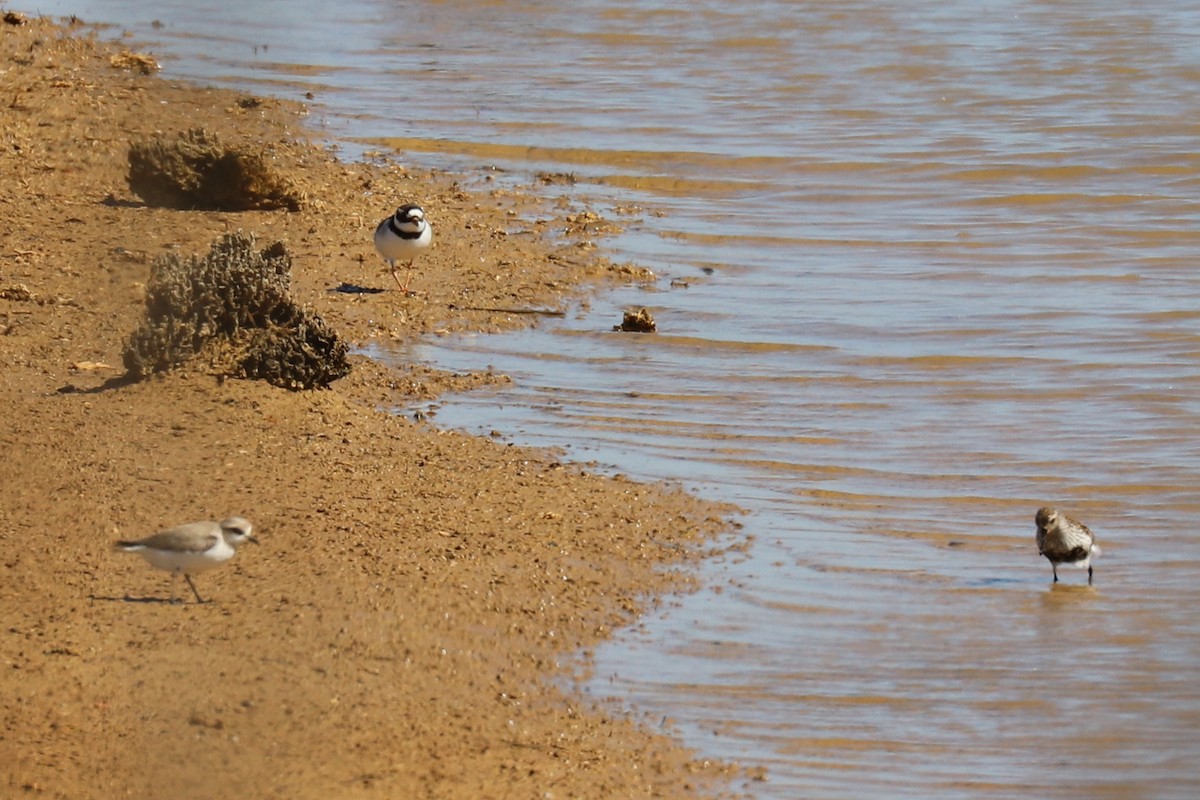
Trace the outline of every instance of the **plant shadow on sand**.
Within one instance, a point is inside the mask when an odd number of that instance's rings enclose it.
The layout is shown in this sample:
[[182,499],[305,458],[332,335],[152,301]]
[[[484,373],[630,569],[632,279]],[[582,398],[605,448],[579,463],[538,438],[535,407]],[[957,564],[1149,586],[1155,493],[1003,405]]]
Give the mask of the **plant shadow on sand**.
[[87,598],[92,601],[113,602],[121,603],[144,604],[181,605],[185,602],[176,598],[153,596],[135,596],[127,594],[123,596],[116,596],[91,594]]

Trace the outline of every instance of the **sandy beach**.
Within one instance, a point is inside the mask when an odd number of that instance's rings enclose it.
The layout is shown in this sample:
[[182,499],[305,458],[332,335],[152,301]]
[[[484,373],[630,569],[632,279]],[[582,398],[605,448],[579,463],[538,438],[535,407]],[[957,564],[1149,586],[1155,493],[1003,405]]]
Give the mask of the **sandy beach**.
[[[345,164],[306,137],[302,106],[165,81],[81,24],[66,28],[32,16],[0,22],[0,401],[4,408],[0,439],[0,793],[7,797],[694,798],[728,791],[738,768],[706,761],[662,733],[576,695],[570,679],[587,668],[586,653],[665,594],[693,587],[693,567],[727,526],[731,510],[672,489],[592,474],[546,453],[447,431],[390,412],[415,400],[507,379],[486,369],[451,376],[417,366],[393,370],[355,354],[351,373],[324,390],[294,391],[217,374],[202,362],[121,386],[122,349],[143,316],[150,266],[163,254],[203,254],[222,234],[243,229],[264,244],[280,240],[292,255],[291,295],[356,348],[439,332],[490,331],[537,323],[533,309],[556,309],[623,274],[568,235],[562,213],[531,192],[468,190],[453,177],[389,163]],[[299,211],[192,211],[149,206],[127,184],[129,144],[156,133],[172,135],[197,126],[261,152],[301,199]],[[210,603],[195,604],[185,586],[111,545],[190,520],[219,519],[234,513],[250,518],[262,543],[195,581]],[[402,202],[420,202],[434,225],[435,243],[413,278],[414,297],[401,296],[370,243],[374,223]]]

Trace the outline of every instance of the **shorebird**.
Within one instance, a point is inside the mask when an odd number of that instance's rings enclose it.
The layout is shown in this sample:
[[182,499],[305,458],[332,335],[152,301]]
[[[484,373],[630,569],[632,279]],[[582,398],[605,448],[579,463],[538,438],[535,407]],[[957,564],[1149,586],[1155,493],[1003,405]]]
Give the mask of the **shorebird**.
[[[412,276],[413,263],[417,255],[430,246],[432,237],[432,228],[426,219],[422,208],[414,204],[406,204],[398,208],[393,215],[381,221],[376,227],[373,239],[376,250],[389,265],[392,275],[400,289],[406,295],[410,294],[408,286]],[[396,261],[407,261],[408,276],[402,285],[396,271]]]
[[1052,565],[1055,584],[1059,581],[1057,573],[1057,564],[1064,563],[1088,570],[1088,584],[1092,585],[1093,571],[1090,561],[1092,556],[1101,554],[1100,548],[1096,545],[1093,533],[1084,525],[1050,507],[1043,507],[1036,512],[1035,520],[1037,528],[1036,539],[1040,554],[1046,557]]
[[[183,574],[198,603],[204,603],[192,581],[191,575],[216,567],[232,558],[237,548],[247,541],[259,543],[252,533],[252,523],[241,517],[230,517],[220,522],[204,521],[188,523],[159,532],[140,540],[116,542],[115,547],[121,551],[137,553],[156,568],[170,571],[174,575]],[[172,581],[172,603],[175,600]]]

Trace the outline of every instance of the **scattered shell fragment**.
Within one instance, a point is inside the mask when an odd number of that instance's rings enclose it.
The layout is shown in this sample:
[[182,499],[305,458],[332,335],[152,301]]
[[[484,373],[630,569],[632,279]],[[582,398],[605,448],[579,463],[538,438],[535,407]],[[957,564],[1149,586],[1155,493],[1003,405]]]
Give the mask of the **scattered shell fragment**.
[[36,295],[32,292],[23,284],[16,284],[0,289],[0,299],[8,300],[18,302],[30,302],[36,300]]
[[110,57],[110,64],[115,68],[136,70],[144,74],[151,74],[161,68],[154,58],[144,54],[125,50]]
[[609,265],[609,274],[621,279],[646,283],[655,281],[657,277],[651,269],[633,264],[626,263]]

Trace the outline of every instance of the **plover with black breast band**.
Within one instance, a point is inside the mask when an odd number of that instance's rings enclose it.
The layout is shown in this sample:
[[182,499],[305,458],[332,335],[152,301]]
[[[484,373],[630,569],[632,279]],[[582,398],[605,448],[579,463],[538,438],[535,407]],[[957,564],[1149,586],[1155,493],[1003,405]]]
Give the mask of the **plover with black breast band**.
[[[421,207],[415,204],[407,204],[399,207],[393,215],[381,221],[376,227],[373,239],[376,250],[389,265],[392,275],[400,289],[406,295],[411,294],[408,287],[411,280],[414,259],[431,245],[432,229]],[[404,283],[400,284],[395,265],[400,261],[407,261],[408,274]]]
[[1036,512],[1035,521],[1037,527],[1036,540],[1040,554],[1046,557],[1052,565],[1054,583],[1058,583],[1057,565],[1063,563],[1087,569],[1089,586],[1093,579],[1093,569],[1090,562],[1091,558],[1100,554],[1100,548],[1095,543],[1095,536],[1085,525],[1059,512],[1051,507],[1043,507]]
[[[217,567],[232,558],[238,548],[247,541],[259,543],[252,533],[252,525],[247,519],[234,516],[218,522],[206,521],[192,522],[168,529],[139,540],[118,541],[115,545],[120,551],[136,553],[156,568],[170,571],[174,575],[183,574],[198,603],[204,603],[190,576]],[[172,603],[176,600],[172,581]]]

